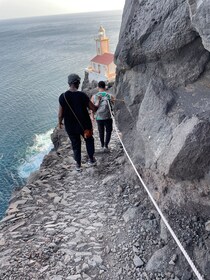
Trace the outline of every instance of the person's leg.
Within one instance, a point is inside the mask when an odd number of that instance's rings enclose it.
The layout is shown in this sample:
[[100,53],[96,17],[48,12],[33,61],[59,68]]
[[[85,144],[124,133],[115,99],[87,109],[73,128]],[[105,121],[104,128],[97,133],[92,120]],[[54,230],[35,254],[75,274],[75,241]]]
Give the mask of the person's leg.
[[97,120],[97,124],[99,133],[100,143],[101,141],[101,146],[104,147],[104,121],[102,120]]
[[85,139],[86,147],[86,148],[90,161],[93,161],[94,159],[95,146],[94,145],[94,138],[92,137],[87,138]]
[[108,119],[104,121],[104,123],[106,130],[106,136],[105,143],[105,147],[108,148],[108,145],[110,141],[111,138],[112,128],[113,130],[112,123],[113,122],[112,119]]
[[71,141],[73,151],[74,155],[74,158],[78,165],[79,166],[81,166],[81,139],[79,134],[75,134],[73,135],[69,135],[69,137]]

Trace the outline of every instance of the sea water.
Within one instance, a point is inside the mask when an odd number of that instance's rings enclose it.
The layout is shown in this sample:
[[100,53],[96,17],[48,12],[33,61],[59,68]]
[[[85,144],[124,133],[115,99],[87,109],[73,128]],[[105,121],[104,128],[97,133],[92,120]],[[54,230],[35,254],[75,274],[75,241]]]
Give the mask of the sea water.
[[33,172],[38,169],[44,157],[52,148],[52,144],[50,139],[50,135],[57,123],[58,99],[59,95],[68,88],[67,81],[68,74],[74,72],[79,74],[83,79],[84,75],[84,70],[89,64],[90,59],[96,55],[95,40],[100,24],[106,29],[106,33],[110,40],[110,50],[114,52],[118,41],[122,12],[120,11],[115,11],[111,12],[105,12],[63,15],[9,20],[4,20],[0,21],[0,219],[4,214],[13,189],[24,184],[28,176]]

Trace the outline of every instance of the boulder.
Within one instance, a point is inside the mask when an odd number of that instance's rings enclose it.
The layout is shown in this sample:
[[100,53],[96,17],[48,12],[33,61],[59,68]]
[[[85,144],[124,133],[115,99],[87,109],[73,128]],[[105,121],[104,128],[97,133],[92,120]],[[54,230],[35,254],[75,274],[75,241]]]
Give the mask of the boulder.
[[190,180],[203,177],[209,169],[210,161],[210,122],[207,120],[203,120],[196,117],[189,118],[191,119],[186,119],[173,131],[173,135],[171,141],[165,150],[158,162],[159,169],[163,171],[168,175],[173,178],[186,179]]
[[133,1],[127,0],[124,8],[123,21],[121,28],[119,43],[115,55],[117,67],[129,69],[136,65],[147,62],[156,61],[164,54],[173,50],[177,50],[192,42],[197,37],[196,32],[192,29],[187,1],[183,0],[176,0],[158,1],[152,0],[148,2],[143,0]]
[[152,256],[148,262],[146,266],[146,271],[149,272],[160,272],[167,267],[169,259],[170,251],[168,247],[166,246],[156,251]]
[[[186,0],[150,1],[130,1],[126,0],[118,45],[115,54],[115,60],[117,64],[117,73],[115,89],[117,99],[124,99],[124,104],[116,104],[116,116],[119,129],[122,133],[124,143],[137,164],[164,174],[177,180],[190,180],[202,178],[210,169],[209,155],[210,151],[209,143],[210,131],[209,126],[210,116],[209,80],[210,76],[209,67],[210,56],[207,45],[208,37],[208,16],[205,10],[208,6],[207,1]],[[201,24],[196,20],[196,16],[200,18]],[[201,19],[201,15],[205,15],[205,19]],[[201,36],[201,32],[197,26],[203,31]]]
[[192,23],[195,29],[199,34],[202,39],[202,42],[205,48],[209,51],[210,51],[210,4],[209,0],[187,0],[190,10],[190,15]]

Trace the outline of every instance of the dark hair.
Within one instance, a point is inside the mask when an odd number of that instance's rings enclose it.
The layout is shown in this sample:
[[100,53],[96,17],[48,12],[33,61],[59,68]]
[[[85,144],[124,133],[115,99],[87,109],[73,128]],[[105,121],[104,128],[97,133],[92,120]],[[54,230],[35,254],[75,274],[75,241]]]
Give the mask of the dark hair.
[[78,89],[80,84],[80,81],[75,81],[71,83],[70,86],[73,85]]
[[68,83],[70,86],[73,85],[77,88],[79,88],[79,86],[81,78],[76,74],[70,74],[68,77]]
[[104,81],[99,81],[98,86],[100,88],[105,89],[106,87],[106,85]]

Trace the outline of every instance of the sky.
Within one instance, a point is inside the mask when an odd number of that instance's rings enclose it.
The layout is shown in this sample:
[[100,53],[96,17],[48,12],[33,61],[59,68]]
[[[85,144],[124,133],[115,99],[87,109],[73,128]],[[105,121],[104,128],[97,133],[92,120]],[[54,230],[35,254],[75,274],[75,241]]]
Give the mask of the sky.
[[125,0],[103,0],[105,1],[97,0],[0,0],[0,19],[17,18],[22,17],[26,17],[48,15],[64,14],[73,13],[88,12],[93,11],[118,10],[122,10],[125,2]]

